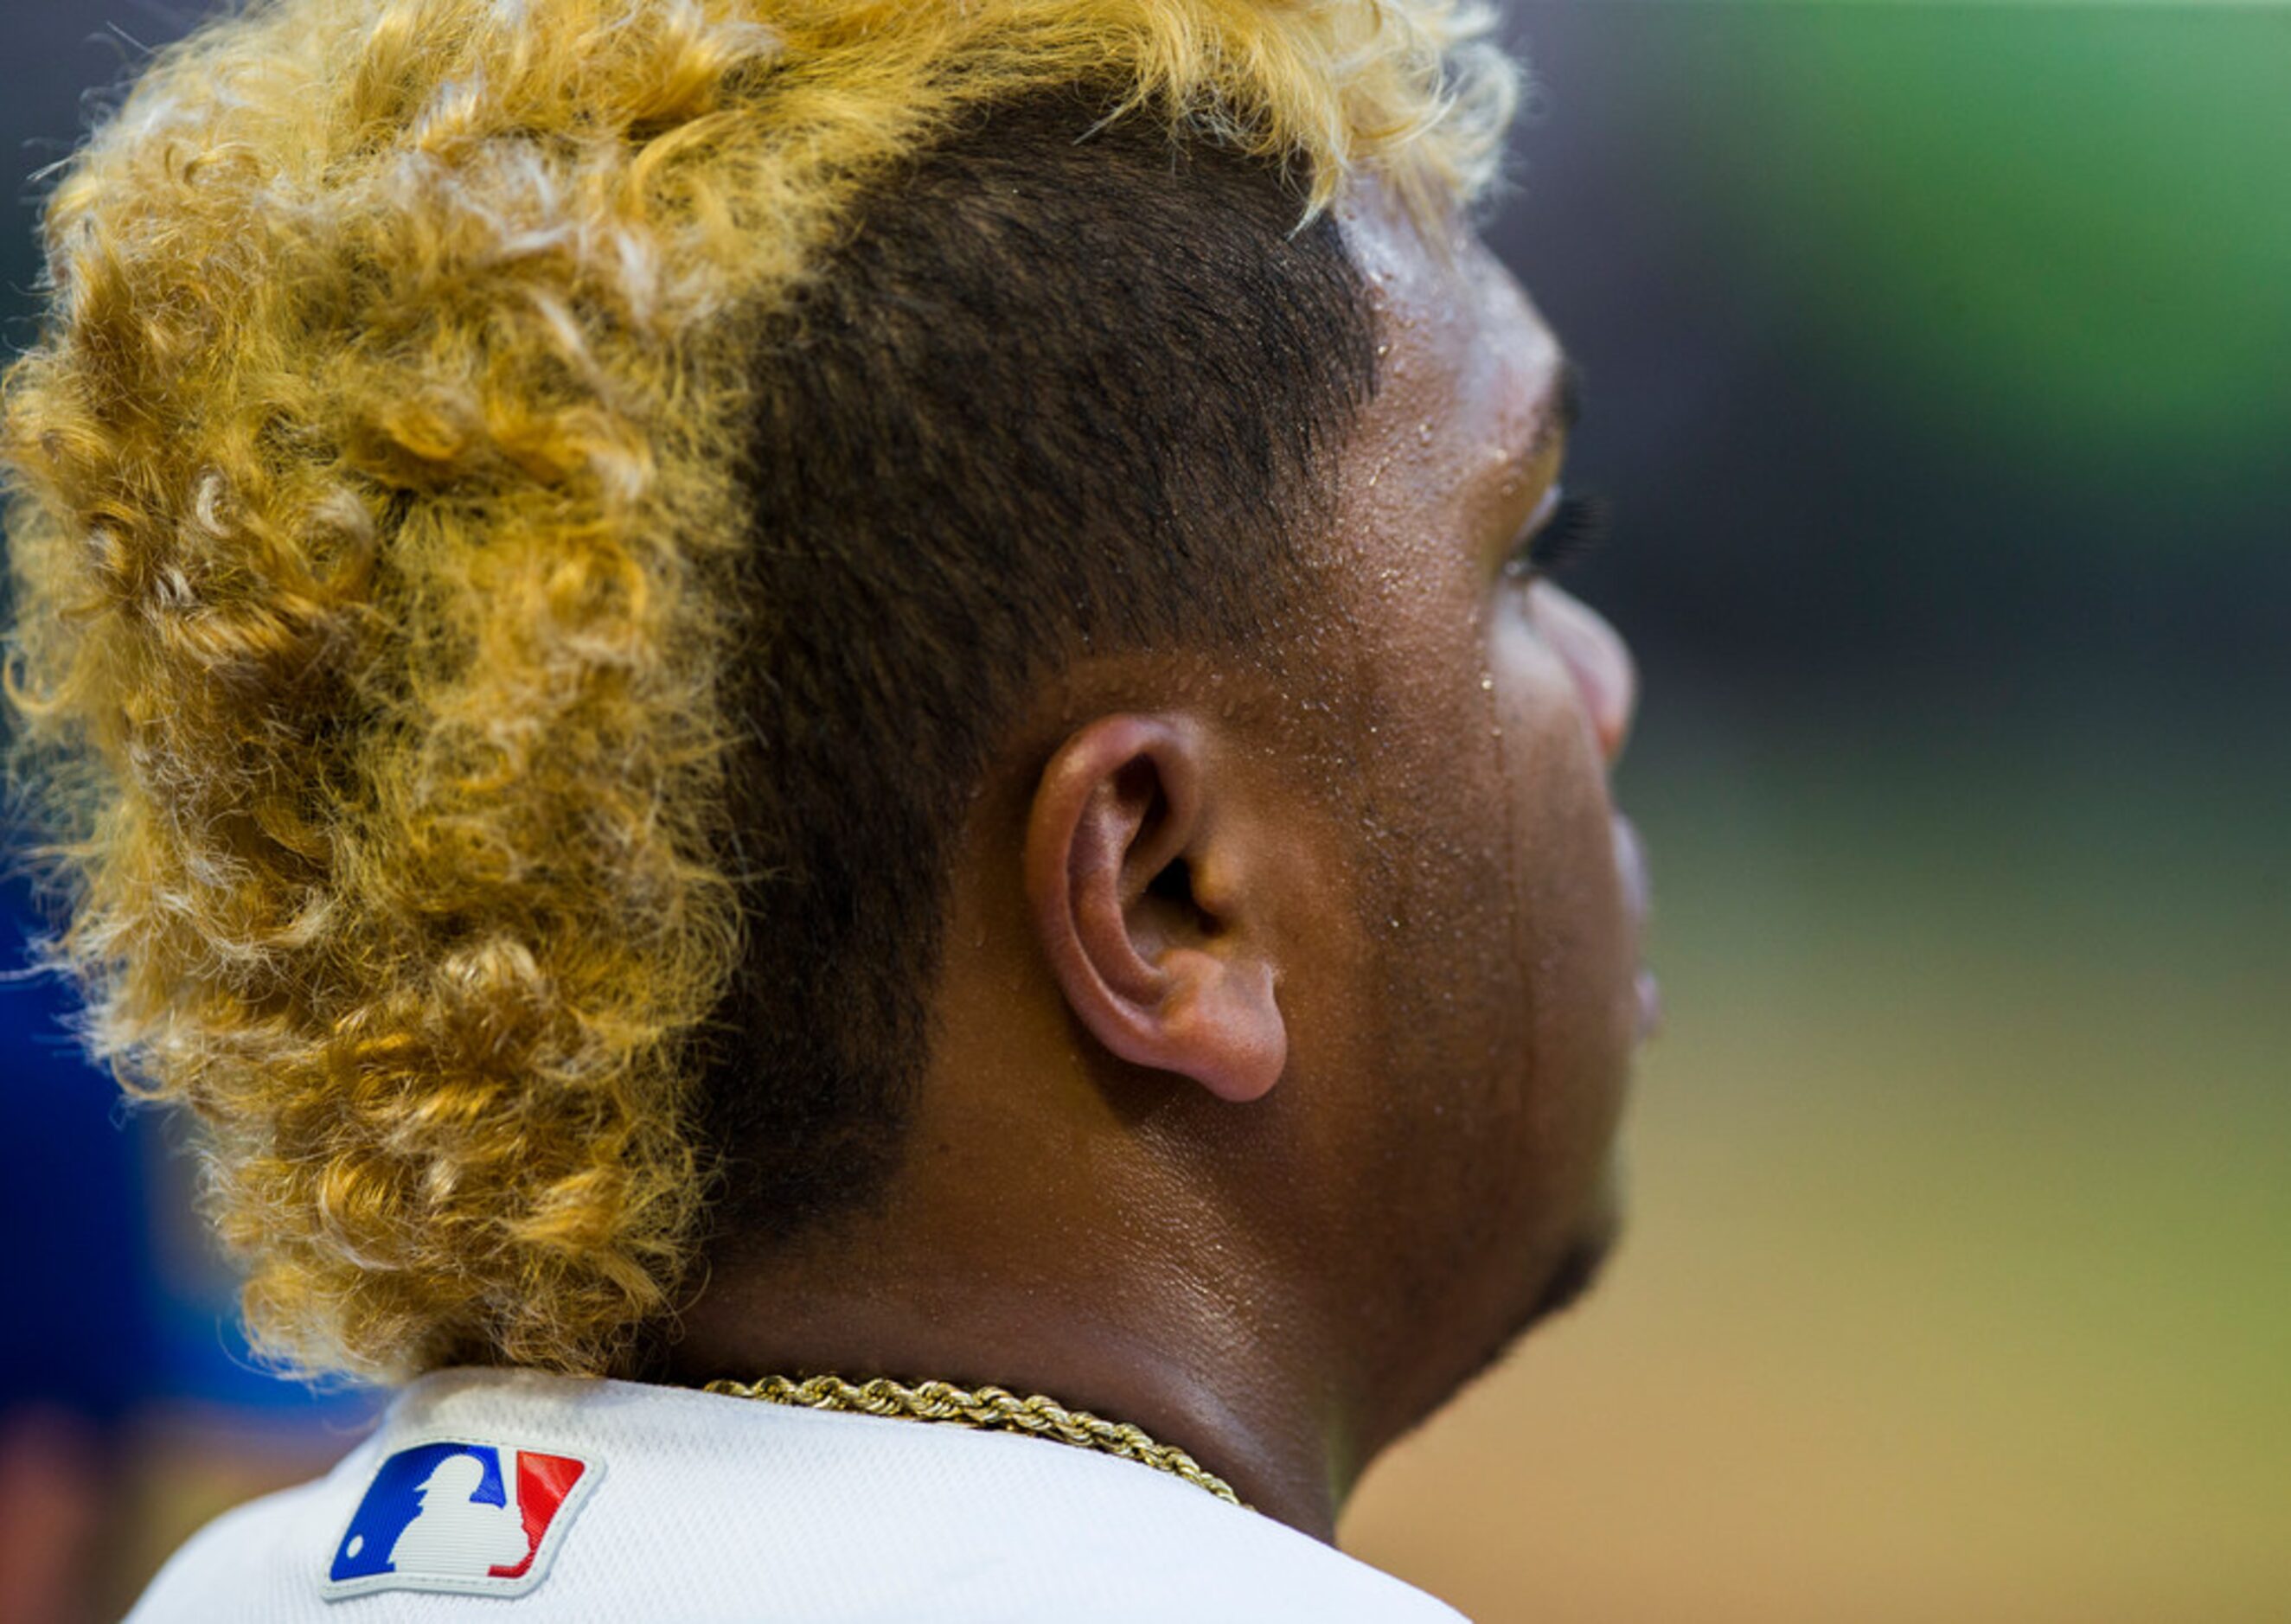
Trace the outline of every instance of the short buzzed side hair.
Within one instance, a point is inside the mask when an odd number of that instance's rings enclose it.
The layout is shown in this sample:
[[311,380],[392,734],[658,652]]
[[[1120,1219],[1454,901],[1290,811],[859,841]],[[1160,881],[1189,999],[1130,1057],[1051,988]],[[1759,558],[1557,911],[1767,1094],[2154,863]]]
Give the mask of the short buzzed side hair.
[[1377,378],[1374,316],[1331,214],[1290,236],[1303,204],[1274,165],[1205,145],[1178,145],[1141,120],[1092,129],[1112,99],[1063,87],[991,113],[887,181],[764,347],[759,369],[752,598],[764,619],[754,657],[741,667],[751,747],[736,778],[749,864],[765,871],[747,910],[756,927],[705,1089],[716,1143],[731,1159],[721,1222],[765,1243],[828,1211],[867,1201],[894,1161],[907,1102],[928,1053],[925,1008],[939,961],[951,849],[995,732],[1040,676],[1081,655],[1154,647],[1262,652],[1305,592],[1298,543],[1328,507],[1330,458]]

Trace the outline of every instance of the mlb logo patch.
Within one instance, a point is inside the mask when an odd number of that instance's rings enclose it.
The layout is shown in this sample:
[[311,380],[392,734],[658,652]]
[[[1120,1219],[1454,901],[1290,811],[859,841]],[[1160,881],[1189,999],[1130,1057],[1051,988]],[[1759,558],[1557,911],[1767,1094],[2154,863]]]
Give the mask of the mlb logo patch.
[[422,1443],[394,1451],[382,1462],[334,1551],[322,1593],[330,1599],[391,1588],[503,1596],[522,1594],[540,1582],[575,1511],[602,1473],[599,1463],[480,1441],[450,1439]]

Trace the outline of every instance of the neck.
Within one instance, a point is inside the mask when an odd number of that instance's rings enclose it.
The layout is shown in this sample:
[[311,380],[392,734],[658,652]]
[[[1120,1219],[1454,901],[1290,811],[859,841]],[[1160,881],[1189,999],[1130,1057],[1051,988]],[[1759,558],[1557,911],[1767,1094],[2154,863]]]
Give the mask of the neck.
[[[936,1379],[964,1386],[992,1384],[1139,1427],[1159,1443],[1184,1449],[1258,1511],[1331,1544],[1338,1513],[1355,1472],[1341,1443],[1350,1432],[1330,1382],[1315,1379],[1286,1332],[1308,1322],[1295,1304],[1275,1314],[1261,1295],[1239,1302],[1217,1282],[1191,1276],[1164,1242],[1150,1271],[1122,1271],[1076,1235],[1009,1253],[1003,1267],[991,1266],[973,1245],[934,1245],[909,1258],[889,1221],[878,1218],[808,1242],[799,1255],[719,1270],[686,1318],[663,1373],[679,1383],[832,1373],[857,1382],[880,1374],[909,1382]],[[904,1230],[908,1234],[975,1236],[977,1230],[937,1226]]]
[[[1356,1271],[1355,1250],[1313,1246],[1326,1214],[1284,1218],[1257,1197],[1322,1184],[1296,1147],[1311,1140],[1281,1101],[1239,1119],[1202,1089],[1150,1073],[1092,1066],[1076,1049],[1070,1011],[1038,978],[1020,895],[987,901],[960,892],[950,939],[990,945],[949,957],[933,1020],[933,1058],[902,1132],[903,1159],[880,1208],[776,1244],[717,1258],[666,1361],[666,1375],[679,1382],[818,1374],[994,1385],[1139,1427],[1158,1443],[1184,1450],[1255,1509],[1327,1543],[1371,1445],[1365,1384],[1356,1374],[1358,1324],[1338,1326],[1329,1305],[1373,1301],[1375,1282]],[[1008,867],[979,857],[964,872],[999,873]]]

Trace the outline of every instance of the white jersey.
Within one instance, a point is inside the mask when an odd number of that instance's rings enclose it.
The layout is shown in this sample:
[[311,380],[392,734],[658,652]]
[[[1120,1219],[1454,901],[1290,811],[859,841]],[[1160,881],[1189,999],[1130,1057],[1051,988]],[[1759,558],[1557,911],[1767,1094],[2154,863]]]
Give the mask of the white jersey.
[[172,1558],[129,1616],[130,1623],[401,1624],[559,1620],[869,1624],[1173,1620],[1453,1624],[1463,1616],[1434,1598],[1280,1523],[1146,1465],[1023,1435],[896,1418],[811,1411],[673,1387],[512,1371],[454,1370],[422,1378],[398,1395],[376,1430],[322,1479],[256,1500],[213,1522]]

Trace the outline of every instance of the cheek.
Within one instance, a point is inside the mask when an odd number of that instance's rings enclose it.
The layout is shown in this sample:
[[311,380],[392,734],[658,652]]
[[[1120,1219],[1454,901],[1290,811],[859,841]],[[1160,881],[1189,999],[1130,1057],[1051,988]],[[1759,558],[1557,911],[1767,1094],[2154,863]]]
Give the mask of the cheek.
[[1362,1243],[1408,1250],[1399,1275],[1421,1282],[1427,1314],[1461,1289],[1473,1295],[1472,1313],[1507,1317],[1519,1281],[1536,1282],[1594,1202],[1614,1128],[1628,1041],[1631,984],[1620,885],[1613,865],[1607,796],[1598,753],[1563,663],[1530,626],[1488,621],[1485,607],[1458,602],[1438,626],[1390,653],[1383,730],[1367,761],[1361,887],[1375,905],[1366,923],[1370,971],[1357,994],[1363,1044],[1351,1073],[1365,1080],[1347,1187],[1386,1191],[1411,1218]]
[[1518,606],[1508,606],[1490,632],[1494,771],[1506,802],[1507,840],[1502,883],[1512,954],[1520,969],[1515,1082],[1528,1092],[1521,1128],[1545,1176],[1560,1186],[1587,1185],[1598,1178],[1614,1128],[1628,1061],[1636,1009],[1634,939],[1613,848],[1612,808],[1596,736],[1579,692],[1559,653],[1535,632]]
[[1404,935],[1441,968],[1442,1030],[1474,1057],[1467,1071],[1493,1091],[1487,1108],[1531,1133],[1548,1132],[1555,1103],[1627,1056],[1636,1011],[1634,945],[1614,856],[1611,803],[1596,734],[1564,659],[1530,622],[1522,596],[1503,593],[1457,616],[1407,661],[1414,747],[1385,766],[1382,802],[1395,812],[1396,890],[1411,897]]

